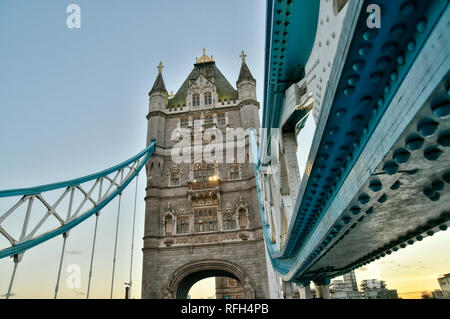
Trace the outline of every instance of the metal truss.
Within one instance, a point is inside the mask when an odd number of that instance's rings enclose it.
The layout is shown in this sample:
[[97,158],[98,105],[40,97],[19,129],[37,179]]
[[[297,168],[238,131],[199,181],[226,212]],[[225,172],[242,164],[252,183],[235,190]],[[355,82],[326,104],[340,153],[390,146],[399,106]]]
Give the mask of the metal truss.
[[[0,191],[0,198],[21,196],[19,200],[3,214],[0,211],[0,235],[7,239],[9,246],[0,250],[0,259],[11,256],[16,259],[27,250],[61,234],[65,237],[68,231],[98,212],[122,192],[143,167],[148,159],[153,154],[156,143],[152,142],[150,146],[132,158],[122,163],[104,171],[84,177],[64,182],[29,188]],[[26,211],[20,234],[15,237],[5,224],[5,220],[13,218],[15,214],[19,215],[18,211],[26,206]],[[34,227],[28,222],[33,215],[36,202],[40,202],[48,210],[42,217],[42,212],[39,212],[40,219]],[[52,203],[46,193],[54,190],[61,190],[64,192]],[[47,219],[56,219],[59,226],[48,229],[44,225]],[[68,200],[68,209],[64,212],[61,203]],[[82,198],[81,202],[75,205],[74,196]]]

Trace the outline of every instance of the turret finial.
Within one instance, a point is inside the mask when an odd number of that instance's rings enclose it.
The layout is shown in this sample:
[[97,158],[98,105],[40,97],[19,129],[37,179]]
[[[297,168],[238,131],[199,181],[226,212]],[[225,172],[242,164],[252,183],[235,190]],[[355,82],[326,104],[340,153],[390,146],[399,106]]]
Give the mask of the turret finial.
[[200,58],[196,57],[195,63],[197,64],[204,63],[213,62],[213,55],[209,56],[206,55],[206,50],[203,46],[203,53],[201,57]]
[[243,63],[245,63],[245,57],[247,56],[244,51],[243,49],[241,52],[240,58],[241,56],[242,62]]
[[164,67],[162,63],[162,61],[160,61],[160,62],[157,68],[158,68],[160,74],[161,72],[162,74],[162,71]]

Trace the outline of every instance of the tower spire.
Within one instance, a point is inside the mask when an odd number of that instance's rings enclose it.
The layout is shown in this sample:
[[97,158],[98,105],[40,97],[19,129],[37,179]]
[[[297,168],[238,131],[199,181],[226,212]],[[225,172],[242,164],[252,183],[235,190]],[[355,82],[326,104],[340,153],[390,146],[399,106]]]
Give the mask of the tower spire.
[[252,75],[246,63],[245,59],[247,55],[245,54],[244,50],[242,50],[240,55],[242,62],[242,63],[239,75],[237,82],[236,83],[238,87],[240,82],[247,80],[246,81],[256,82],[255,78]]
[[158,70],[158,74],[153,86],[150,92],[149,91],[149,95],[153,94],[155,92],[162,92],[166,94],[167,94],[167,92],[162,75],[162,71],[164,67],[165,66],[161,63],[163,62],[161,60],[158,66],[157,65]]

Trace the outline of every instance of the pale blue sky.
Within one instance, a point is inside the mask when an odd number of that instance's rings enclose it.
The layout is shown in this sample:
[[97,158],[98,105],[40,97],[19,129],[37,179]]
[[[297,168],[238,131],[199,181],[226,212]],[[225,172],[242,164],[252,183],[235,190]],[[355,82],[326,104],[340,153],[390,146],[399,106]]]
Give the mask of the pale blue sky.
[[[258,84],[258,97],[261,101],[264,54],[265,0],[187,1],[63,0],[26,1],[22,0],[1,0],[0,6],[0,189],[32,186],[70,179],[98,171],[116,164],[132,156],[145,147],[147,125],[148,95],[157,74],[157,65],[161,59],[165,66],[163,74],[167,89],[176,91],[192,69],[195,57],[200,56],[204,46],[208,55],[213,55],[217,65],[233,86],[237,79],[241,62],[239,55],[242,49],[246,51],[248,64]],[[13,290],[17,297],[52,297],[62,240],[58,237],[26,253],[19,267]],[[107,297],[109,293],[114,227],[117,202],[113,201],[102,213],[92,288],[92,297]],[[89,219],[69,235],[65,267],[71,263],[80,264],[82,271],[82,289],[72,291],[64,288],[65,272],[62,278],[61,297],[82,297],[86,289],[90,249],[94,219]],[[126,216],[132,209],[134,184],[124,195],[122,206],[124,211],[120,231],[115,296],[123,297],[123,283],[128,281],[131,222]],[[134,296],[140,295],[140,275],[141,269],[145,180],[141,174],[137,223]],[[71,2],[81,6],[81,29],[68,29],[66,25],[66,8]],[[12,262],[0,259],[0,294],[6,293]],[[0,201],[0,210],[5,208]]]

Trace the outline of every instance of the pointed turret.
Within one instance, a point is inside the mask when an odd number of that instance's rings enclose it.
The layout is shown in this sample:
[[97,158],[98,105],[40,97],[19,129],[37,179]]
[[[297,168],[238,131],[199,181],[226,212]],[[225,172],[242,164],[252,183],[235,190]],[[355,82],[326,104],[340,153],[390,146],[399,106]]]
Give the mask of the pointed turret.
[[151,141],[155,140],[157,146],[164,146],[165,118],[163,114],[166,108],[167,102],[168,93],[165,86],[162,75],[162,70],[164,67],[161,61],[158,66],[158,74],[154,84],[149,94],[149,112],[147,116],[148,122],[148,126],[147,145],[150,145]]
[[240,102],[239,104],[240,106],[241,124],[243,128],[260,128],[259,119],[259,103],[256,99],[256,80],[252,75],[246,63],[245,58],[246,56],[243,50],[240,56],[242,60],[242,63],[238,79],[236,83]]
[[236,83],[237,87],[239,87],[240,83],[244,81],[247,81],[252,82],[256,84],[256,80],[255,79],[252,75],[246,63],[245,59],[246,55],[245,55],[244,51],[242,51],[240,56],[242,60],[242,63],[238,79]]
[[167,94],[167,92],[162,75],[162,69],[165,67],[161,64],[163,63],[161,61],[158,67],[159,70],[158,75],[150,92],[149,91],[149,96],[153,94],[155,92],[162,92],[166,94]]

